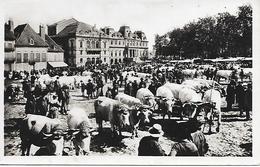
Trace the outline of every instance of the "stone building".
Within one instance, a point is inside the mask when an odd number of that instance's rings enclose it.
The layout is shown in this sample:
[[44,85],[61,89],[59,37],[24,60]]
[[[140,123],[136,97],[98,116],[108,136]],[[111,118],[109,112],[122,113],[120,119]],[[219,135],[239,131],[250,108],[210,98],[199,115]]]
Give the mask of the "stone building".
[[64,52],[62,48],[53,40],[45,33],[45,27],[42,25],[40,25],[39,34],[34,31],[29,24],[25,24],[19,25],[14,29],[14,25],[13,21],[9,20],[7,25],[5,23],[5,60],[4,58],[5,66],[5,71],[29,71],[33,69],[38,70],[47,68],[47,63],[51,61],[52,65],[54,61],[60,65],[65,66],[64,62]]
[[9,20],[8,23],[5,24],[5,34],[4,51],[4,70],[7,71],[12,71],[14,69],[15,53],[15,42],[14,29],[14,25],[12,20]]
[[37,70],[46,68],[48,46],[44,39],[33,30],[29,24],[23,24],[18,26],[14,29],[14,33],[16,40],[15,47],[16,51],[16,59],[14,63],[14,70],[18,71],[22,71],[24,70],[29,71],[33,69],[33,68]]
[[[64,50],[64,58],[65,62],[72,66],[83,66],[90,63],[97,63],[112,64],[126,62],[136,61],[140,61],[140,57],[144,55],[148,54],[148,42],[145,35],[142,31],[135,31],[133,34],[128,26],[121,26],[118,32],[113,29],[114,28],[106,27],[102,28],[99,30],[94,26],[89,25],[85,23],[77,21],[74,19],[68,19],[53,24],[47,27],[51,32],[48,31],[48,33]],[[55,27],[59,30],[57,34],[53,34]],[[63,31],[60,27],[64,27]]]

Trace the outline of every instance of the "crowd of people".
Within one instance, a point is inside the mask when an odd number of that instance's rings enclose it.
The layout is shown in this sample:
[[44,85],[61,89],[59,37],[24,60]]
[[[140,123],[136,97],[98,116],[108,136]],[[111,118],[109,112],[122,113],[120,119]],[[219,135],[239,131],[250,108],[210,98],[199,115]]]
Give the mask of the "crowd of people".
[[[40,113],[51,118],[57,117],[57,113],[66,114],[69,109],[68,105],[70,100],[69,87],[66,85],[61,85],[59,81],[59,76],[66,75],[82,75],[84,71],[91,71],[91,79],[86,82],[80,81],[79,87],[83,97],[87,97],[89,99],[93,99],[99,96],[105,96],[114,99],[118,93],[120,88],[124,88],[124,93],[134,97],[136,97],[137,90],[141,88],[147,88],[155,95],[157,88],[169,81],[169,82],[181,84],[185,79],[182,70],[191,68],[199,70],[199,66],[190,64],[177,64],[172,70],[166,69],[160,70],[161,66],[157,64],[153,66],[140,65],[130,66],[119,64],[111,66],[103,65],[101,66],[93,65],[86,68],[43,70],[33,70],[29,72],[24,71],[20,72],[13,72],[6,75],[6,79],[10,80],[15,78],[19,79],[23,79],[22,86],[24,93],[24,97],[27,99],[25,109],[26,114],[31,113]],[[153,125],[148,131],[150,136],[143,137],[139,144],[138,151],[138,155],[143,156],[202,156],[208,151],[208,146],[205,137],[198,127],[199,123],[192,123],[189,126],[181,124],[177,126],[178,132],[175,138],[175,142],[169,154],[166,154],[160,145],[159,139],[163,134],[161,125],[157,124]],[[233,78],[227,86],[226,93],[227,111],[232,110],[235,103],[238,103],[241,117],[245,111],[247,121],[250,119],[250,112],[252,109],[252,84],[250,83],[246,84],[243,80],[239,81]],[[204,74],[207,79],[215,79],[217,70],[220,69],[232,69],[232,65],[227,65],[219,64],[214,70],[209,68],[205,69]],[[152,77],[145,77],[141,78],[139,84],[136,80],[132,81],[128,81],[128,78],[137,74],[127,74],[124,78],[122,74],[123,71],[132,71],[150,74]],[[56,80],[43,87],[38,81],[39,77],[44,74],[48,74],[51,76],[57,76]],[[104,86],[109,83],[113,85],[107,88],[106,92],[104,92]],[[198,78],[198,75],[193,76]]]

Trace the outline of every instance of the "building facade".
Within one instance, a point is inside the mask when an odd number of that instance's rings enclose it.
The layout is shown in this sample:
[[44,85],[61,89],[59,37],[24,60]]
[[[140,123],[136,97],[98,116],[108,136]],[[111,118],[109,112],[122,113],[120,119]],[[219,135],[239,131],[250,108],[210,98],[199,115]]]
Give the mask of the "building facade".
[[4,51],[4,56],[5,54],[4,61],[4,70],[7,71],[12,71],[14,69],[14,65],[13,64],[15,60],[15,42],[14,29],[14,25],[12,20],[9,20],[8,23],[5,24],[5,34]]
[[[95,64],[99,63],[110,64],[122,63],[123,62],[140,61],[140,57],[147,54],[148,56],[148,42],[146,38],[144,33],[140,31],[131,32],[130,27],[126,26],[120,27],[119,32],[113,30],[115,29],[108,27],[104,27],[99,30],[94,26],[89,25],[85,23],[77,21],[70,24],[71,20],[69,19],[67,22],[63,20],[62,25],[67,25],[64,29],[59,31],[60,32],[54,35],[53,34],[52,30],[49,34],[57,43],[63,47],[64,53],[64,61],[71,66],[83,66],[89,64]],[[55,26],[59,27],[60,22],[57,22],[47,29],[55,29]]]
[[64,62],[64,52],[60,46],[45,33],[45,27],[42,25],[40,25],[39,30],[39,34],[34,31],[29,24],[25,24],[19,25],[13,30],[13,25],[14,25],[12,21],[8,21],[8,24],[5,24],[5,71],[29,71],[33,69],[37,70],[46,69],[47,67],[47,62]]

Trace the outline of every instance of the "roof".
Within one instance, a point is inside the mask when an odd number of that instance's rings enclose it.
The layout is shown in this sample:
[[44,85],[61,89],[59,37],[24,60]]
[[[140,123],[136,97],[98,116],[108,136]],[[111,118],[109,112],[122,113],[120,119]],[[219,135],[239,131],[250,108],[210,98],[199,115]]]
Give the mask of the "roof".
[[[14,34],[16,38],[16,46],[20,46],[37,47],[48,47],[47,43],[31,28],[29,24],[24,24],[17,26],[14,31]],[[30,40],[33,39],[34,43],[33,45],[30,44]]]
[[59,67],[67,67],[68,65],[64,62],[48,62],[48,64],[54,68]]
[[64,52],[64,51],[52,38],[51,40],[51,36],[50,38],[46,33],[45,36],[45,41],[48,45],[49,47],[48,48],[48,52]]
[[69,18],[71,19],[64,19],[55,23],[54,23],[50,25],[47,26],[55,26],[59,24],[63,24],[61,23],[72,21],[72,22],[76,22],[78,21],[74,18]]
[[13,32],[9,30],[11,29],[10,28],[9,25],[5,24],[5,41],[14,41],[16,39]]
[[60,32],[56,35],[54,36],[57,37],[63,37],[67,36],[71,34],[83,34],[94,33],[98,34],[102,32],[98,30],[95,27],[85,23],[77,21],[76,23],[73,23],[67,26]]

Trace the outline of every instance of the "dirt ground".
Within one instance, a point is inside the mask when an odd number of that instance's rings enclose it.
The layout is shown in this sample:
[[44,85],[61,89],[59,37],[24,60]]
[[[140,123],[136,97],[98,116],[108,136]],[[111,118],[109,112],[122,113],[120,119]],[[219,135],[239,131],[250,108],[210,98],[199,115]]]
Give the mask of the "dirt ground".
[[[235,111],[222,112],[222,119],[221,130],[219,133],[205,134],[209,145],[209,150],[205,156],[252,156],[252,120],[245,121],[245,117],[241,118],[238,110],[233,110]],[[139,136],[133,139],[129,137],[129,133],[124,133],[124,136],[122,140],[111,140],[111,136],[109,128],[109,123],[105,123],[105,129],[102,134],[93,136],[91,140],[91,145],[90,147],[91,151],[89,155],[107,155],[111,156],[130,155],[136,156],[137,154],[138,143],[142,137],[149,133],[146,131],[139,131]],[[20,147],[21,141],[19,137],[19,130],[17,124],[18,121],[25,116],[24,111],[25,105],[25,101],[21,101],[13,104],[5,104],[4,113],[4,140],[5,150],[4,152],[6,156],[21,156],[21,151]],[[84,108],[88,114],[93,125],[93,128],[97,126],[93,116],[94,112],[93,99],[89,100],[80,96],[82,94],[78,91],[71,92],[72,98],[70,108],[74,106],[79,106]],[[166,153],[169,153],[173,142],[171,139],[164,136],[160,141],[161,144]],[[69,155],[75,155],[75,151],[70,142],[65,142],[64,151]],[[66,116],[60,114],[59,118],[64,122],[64,126],[66,126]],[[35,147],[32,147],[32,155],[40,148]],[[225,105],[223,98],[223,106]]]

